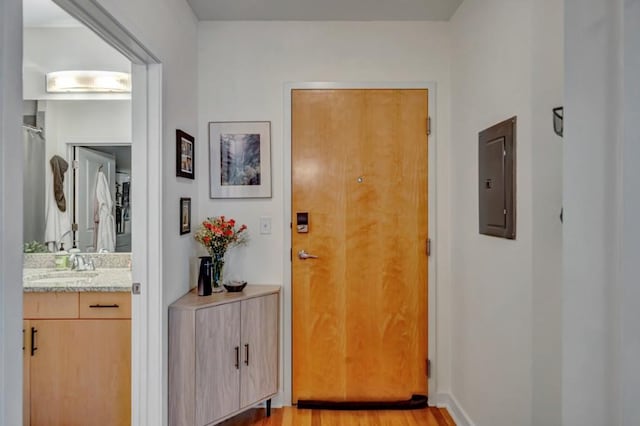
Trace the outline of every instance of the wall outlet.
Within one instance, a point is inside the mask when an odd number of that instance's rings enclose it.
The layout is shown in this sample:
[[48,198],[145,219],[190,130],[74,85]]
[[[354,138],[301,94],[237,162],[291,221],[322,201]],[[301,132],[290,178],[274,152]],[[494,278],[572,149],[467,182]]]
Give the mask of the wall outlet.
[[270,217],[260,217],[260,234],[267,235],[267,234],[271,234],[272,224],[272,218]]

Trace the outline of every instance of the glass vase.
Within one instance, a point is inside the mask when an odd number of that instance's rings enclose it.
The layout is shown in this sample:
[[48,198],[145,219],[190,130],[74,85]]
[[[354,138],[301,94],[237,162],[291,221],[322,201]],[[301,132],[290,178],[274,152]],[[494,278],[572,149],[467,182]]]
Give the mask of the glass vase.
[[219,254],[214,253],[212,256],[211,268],[212,286],[212,292],[216,293],[224,291],[223,284],[224,254]]

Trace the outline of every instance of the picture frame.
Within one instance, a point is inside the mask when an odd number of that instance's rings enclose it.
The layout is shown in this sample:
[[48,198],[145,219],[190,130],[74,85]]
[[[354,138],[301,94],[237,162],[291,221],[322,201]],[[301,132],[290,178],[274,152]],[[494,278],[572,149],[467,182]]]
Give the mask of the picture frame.
[[271,182],[271,144],[270,121],[235,122],[209,122],[210,192],[210,198],[268,198],[272,197]]
[[191,232],[191,198],[182,197],[184,198],[180,198],[180,208],[179,212],[180,224],[180,235],[187,234]]
[[176,176],[191,179],[195,179],[195,141],[194,137],[179,129],[176,129]]

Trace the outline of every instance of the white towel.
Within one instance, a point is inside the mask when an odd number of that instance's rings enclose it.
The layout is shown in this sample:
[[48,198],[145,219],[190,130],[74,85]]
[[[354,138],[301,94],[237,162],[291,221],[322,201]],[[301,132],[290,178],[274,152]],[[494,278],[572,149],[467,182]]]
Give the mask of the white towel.
[[96,251],[105,250],[111,252],[115,252],[115,221],[113,213],[113,201],[110,192],[108,180],[103,172],[99,170],[97,178],[95,193],[94,211],[95,233]]
[[53,177],[48,180],[48,187],[46,193],[46,217],[44,241],[49,247],[50,251],[55,251],[61,248],[55,246],[61,239],[67,248],[71,248],[71,223],[69,213],[70,209],[68,207],[65,212],[60,211],[57,204],[54,193],[54,186]]

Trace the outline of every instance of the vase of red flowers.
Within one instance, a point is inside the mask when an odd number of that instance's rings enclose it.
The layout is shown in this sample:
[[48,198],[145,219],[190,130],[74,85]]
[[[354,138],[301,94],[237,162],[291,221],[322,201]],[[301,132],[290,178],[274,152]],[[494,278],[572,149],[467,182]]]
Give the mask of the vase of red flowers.
[[196,232],[194,238],[206,248],[211,258],[211,274],[212,292],[219,292],[223,291],[223,278],[224,258],[228,248],[242,244],[247,241],[247,226],[244,224],[236,228],[236,221],[232,219],[227,220],[224,215],[216,217],[210,217],[203,221],[201,226]]

